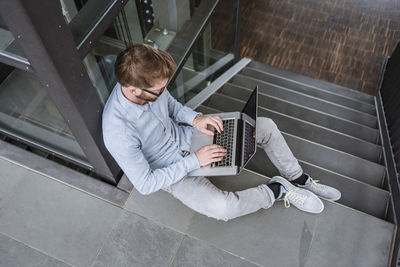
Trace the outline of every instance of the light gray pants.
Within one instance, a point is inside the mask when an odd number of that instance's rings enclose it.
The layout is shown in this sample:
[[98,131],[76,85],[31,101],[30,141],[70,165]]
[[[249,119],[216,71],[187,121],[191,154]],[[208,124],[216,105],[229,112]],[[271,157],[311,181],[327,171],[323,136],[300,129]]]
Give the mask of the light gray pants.
[[[185,177],[180,181],[164,189],[178,199],[184,204],[197,212],[216,219],[225,221],[254,212],[262,208],[266,209],[272,206],[275,200],[273,193],[266,184],[251,188],[242,191],[232,192],[224,191],[217,188],[206,177]],[[302,169],[290,150],[275,123],[270,118],[257,117],[256,142],[263,147],[269,158],[277,168],[282,176],[290,180],[297,178],[302,175]]]

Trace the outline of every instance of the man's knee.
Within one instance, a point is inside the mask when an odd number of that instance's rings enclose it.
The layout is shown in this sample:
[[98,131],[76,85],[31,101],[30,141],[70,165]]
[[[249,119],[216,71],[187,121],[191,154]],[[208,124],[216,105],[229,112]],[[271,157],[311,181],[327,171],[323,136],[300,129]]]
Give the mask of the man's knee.
[[266,137],[269,138],[273,132],[277,130],[278,129],[277,126],[273,120],[269,118],[264,117],[261,117],[257,118],[257,137],[259,137],[263,139]]
[[214,200],[208,208],[208,212],[207,213],[208,217],[211,217],[218,220],[228,221],[230,219],[229,214],[229,207],[226,199],[224,198],[218,198]]

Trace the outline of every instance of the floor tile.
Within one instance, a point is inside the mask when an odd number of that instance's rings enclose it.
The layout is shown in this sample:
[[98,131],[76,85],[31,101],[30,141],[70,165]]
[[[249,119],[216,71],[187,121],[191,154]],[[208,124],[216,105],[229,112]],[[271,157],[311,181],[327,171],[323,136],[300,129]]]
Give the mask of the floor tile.
[[253,267],[258,266],[226,252],[210,246],[202,242],[192,238],[185,238],[182,243],[175,257],[173,262],[172,267],[200,267],[198,266],[217,267],[225,266],[234,267]]
[[125,211],[118,221],[95,262],[94,266],[133,266],[137,267],[142,266],[146,267],[150,266],[154,267],[159,266],[168,266],[176,252],[183,237],[183,235],[170,229],[161,226],[147,219],[129,212]]
[[5,267],[19,266],[42,267],[47,267],[45,266],[54,267],[66,267],[71,265],[66,264],[63,262],[48,256],[24,244],[6,236],[0,233],[0,266]]
[[2,205],[13,190],[23,179],[23,178],[28,172],[26,169],[18,165],[12,163],[3,159],[0,159],[0,208]]
[[306,267],[341,267],[345,266],[360,267],[372,267],[387,266],[393,231],[393,225],[389,223],[365,214],[337,205],[325,201],[325,209],[318,221],[315,234],[307,260]]
[[134,189],[125,207],[128,210],[167,226],[181,232],[185,232],[192,216],[196,213],[176,199],[170,194],[162,190],[148,195],[142,195]]
[[204,240],[222,249],[243,257],[255,263],[267,266],[301,266],[304,264],[312,238],[312,233],[315,226],[317,215],[310,214],[300,211],[293,207],[285,209],[282,202],[276,202],[273,207],[267,210],[261,210],[255,213],[231,220],[227,222],[218,221],[198,214],[194,216],[188,230],[188,234],[202,240]]
[[121,209],[98,199],[30,171],[25,182],[16,188],[4,207],[0,211],[0,231],[50,255],[77,266],[88,266],[93,261],[116,220],[121,213]]
[[126,174],[123,174],[119,182],[118,183],[117,187],[127,192],[131,192],[134,188],[133,185],[127,177]]
[[128,193],[116,188],[116,187],[101,181],[88,176],[82,173],[52,161],[8,143],[0,140],[0,156],[13,161],[25,167],[34,170],[38,173],[48,176],[86,192],[87,192],[122,207],[125,203],[129,195]]

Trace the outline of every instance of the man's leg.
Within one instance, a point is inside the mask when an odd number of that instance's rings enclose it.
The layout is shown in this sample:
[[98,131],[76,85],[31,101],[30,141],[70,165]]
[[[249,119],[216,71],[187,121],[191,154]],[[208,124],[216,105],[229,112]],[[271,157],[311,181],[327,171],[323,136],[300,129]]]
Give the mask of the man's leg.
[[166,191],[170,193],[184,204],[199,213],[216,219],[226,221],[241,216],[252,213],[262,208],[267,209],[271,207],[275,200],[274,194],[270,188],[265,184],[260,185],[257,187],[247,189],[242,191],[232,192],[223,191],[214,186],[206,177],[185,177],[180,181],[164,189]]
[[277,127],[273,120],[263,117],[258,117],[257,120],[256,138],[256,142],[262,146],[265,151],[272,162],[279,171],[281,175],[289,180],[293,180],[299,177],[303,174],[303,171],[297,160],[289,148],[281,133]]
[[277,126],[271,119],[263,117],[257,118],[256,142],[262,146],[270,159],[282,176],[302,188],[309,190],[314,193],[323,198],[334,201],[340,199],[341,195],[340,191],[332,187],[317,183],[319,180],[314,180],[306,174],[305,175],[297,160],[292,153]]

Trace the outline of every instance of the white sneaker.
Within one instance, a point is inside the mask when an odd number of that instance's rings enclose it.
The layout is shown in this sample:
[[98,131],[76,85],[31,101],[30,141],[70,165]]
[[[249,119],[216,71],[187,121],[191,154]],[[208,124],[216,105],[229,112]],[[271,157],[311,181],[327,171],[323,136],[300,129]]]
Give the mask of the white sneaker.
[[333,187],[322,184],[318,184],[319,180],[313,180],[309,175],[305,174],[308,178],[306,181],[304,185],[296,184],[295,185],[301,188],[306,189],[312,192],[318,196],[324,199],[332,201],[336,201],[340,199],[341,197],[341,192]]
[[324,205],[322,201],[313,193],[307,190],[297,187],[291,183],[287,180],[279,176],[274,176],[270,181],[270,183],[277,183],[281,184],[281,191],[279,197],[275,200],[284,200],[285,206],[287,208],[289,208],[291,204],[303,211],[311,213],[320,213],[324,210]]

